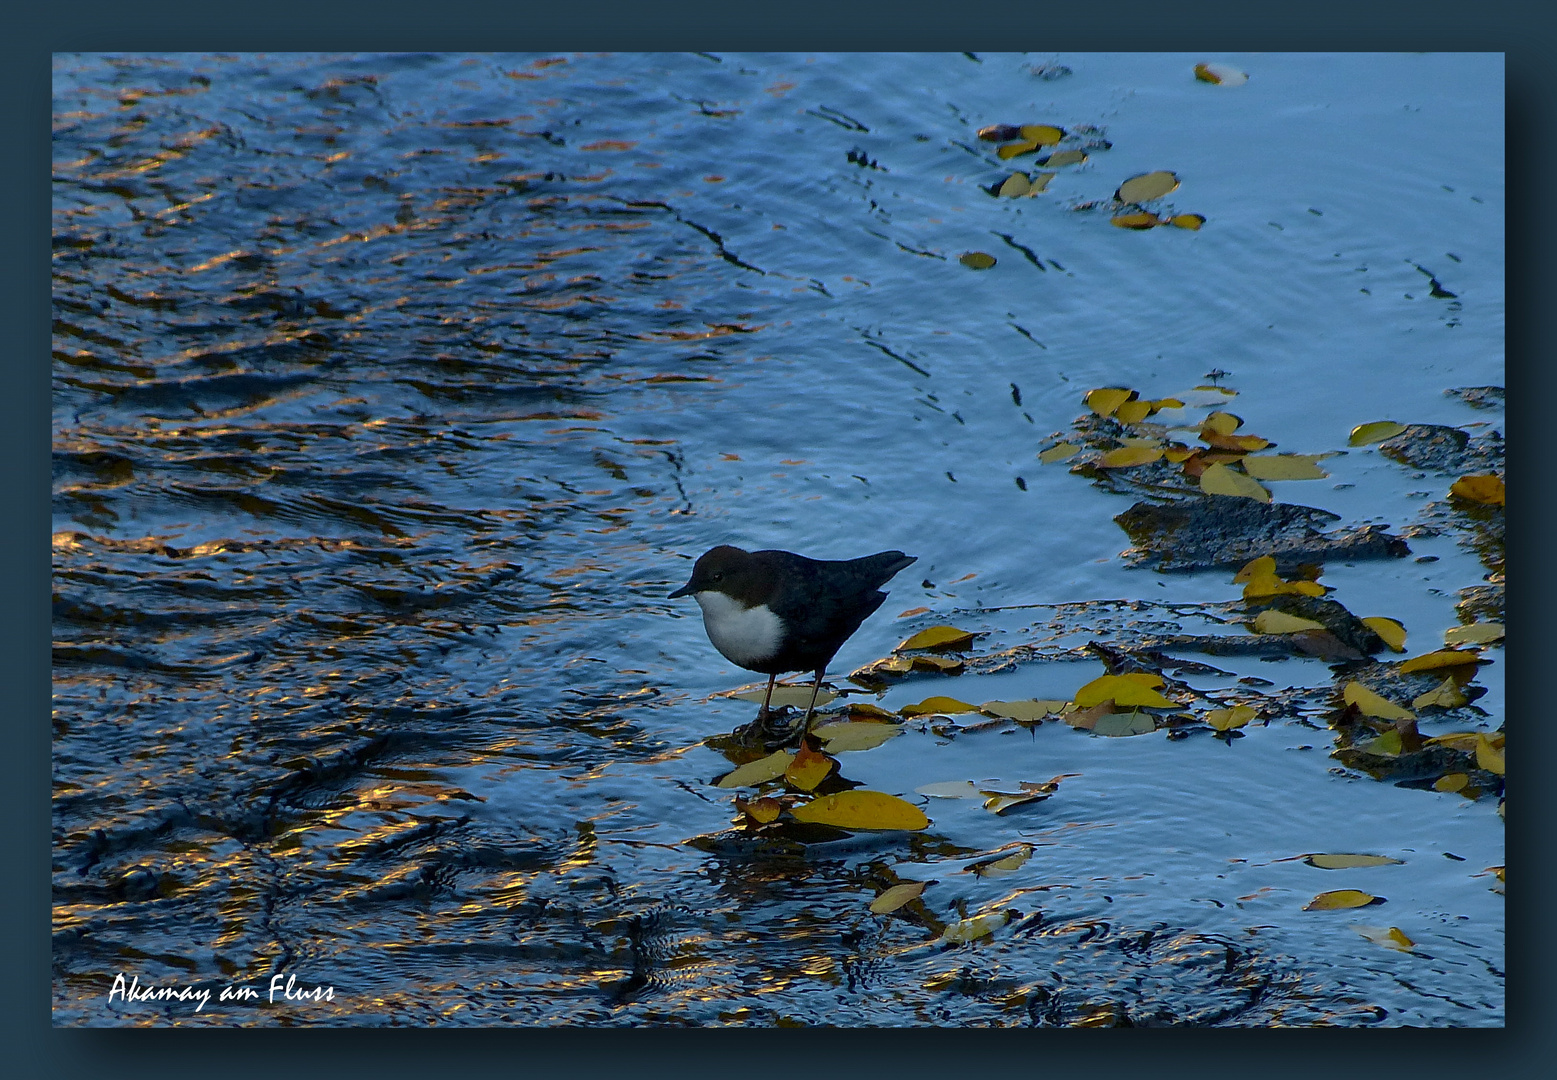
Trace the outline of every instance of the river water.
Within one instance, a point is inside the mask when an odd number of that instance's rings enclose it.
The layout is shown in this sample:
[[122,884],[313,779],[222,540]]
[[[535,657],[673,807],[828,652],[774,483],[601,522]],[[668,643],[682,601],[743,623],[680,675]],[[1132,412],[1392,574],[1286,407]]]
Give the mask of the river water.
[[[922,804],[931,827],[807,843],[754,842],[718,778],[732,762],[707,742],[752,718],[751,703],[709,696],[752,681],[712,650],[691,601],[664,598],[716,542],[841,559],[897,547],[919,559],[833,663],[831,685],[893,710],[926,697],[1064,699],[1104,669],[1070,646],[1130,642],[1239,595],[1228,571],[1166,574],[1127,565],[1116,515],[1134,502],[1035,457],[1082,414],[1089,388],[1124,385],[1156,399],[1210,384],[1234,389],[1245,430],[1324,459],[1330,479],[1275,484],[1276,497],[1400,531],[1452,480],[1346,443],[1354,425],[1377,420],[1500,429],[1503,416],[1445,391],[1503,384],[1503,75],[1496,55],[58,55],[54,70],[54,1022],[72,1025],[936,1024],[1494,1025],[1504,1016],[1503,834],[1497,799],[1394,786],[1337,764],[1322,714],[1335,676],[1321,660],[1217,656],[1196,689],[1266,684],[1298,704],[1235,739],[1098,736],[1055,722],[965,730],[920,720],[877,749],[839,754],[848,779]],[[1326,564],[1322,581],[1355,614],[1399,619],[1415,653],[1432,649],[1489,567],[1449,531],[1411,540],[1412,558]],[[1043,638],[1060,651],[992,673],[908,678],[877,697],[843,677],[938,622],[979,632],[980,655]],[[1030,198],[990,195],[1014,168],[976,133],[988,124],[1057,124],[1084,154]],[[1176,172],[1163,212],[1204,215],[1203,228],[1112,228],[1108,201],[1129,176]],[[1041,781],[1063,774],[1054,796],[996,817],[970,799],[923,799],[913,788],[947,780]],[[1502,727],[1501,648],[1477,674],[1481,731]],[[919,907],[879,916],[866,906],[888,883],[933,880]],[[938,940],[939,926],[1015,909],[994,934],[961,946]],[[210,989],[209,1004],[113,995],[116,974],[143,987]],[[1295,858],[1312,852],[1373,852],[1399,863],[1326,871]],[[1303,911],[1322,890],[1383,896],[1361,910]],[[1002,877],[967,868],[1022,843],[1034,854]],[[1202,60],[1249,73],[1240,86],[1196,80]],[[1380,945],[1376,928],[1398,928],[1413,948]]]

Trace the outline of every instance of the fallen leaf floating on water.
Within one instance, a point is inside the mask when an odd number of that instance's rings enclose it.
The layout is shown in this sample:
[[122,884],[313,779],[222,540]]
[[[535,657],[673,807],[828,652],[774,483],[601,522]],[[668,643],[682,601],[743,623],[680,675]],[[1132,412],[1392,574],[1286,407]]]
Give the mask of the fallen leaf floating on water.
[[1021,844],[1010,854],[1000,858],[972,865],[967,868],[979,877],[997,877],[1009,874],[1017,870],[1030,859],[1035,849],[1032,844]]
[[1248,80],[1247,74],[1231,66],[1219,63],[1203,63],[1195,65],[1194,74],[1196,80],[1212,84],[1231,87],[1245,84]]
[[[773,690],[771,701],[773,707],[791,706],[802,708],[807,707],[811,700],[812,690],[811,686],[784,684],[776,684]],[[765,699],[765,688],[729,695],[732,699],[760,703]],[[818,689],[815,703],[819,707],[836,699],[837,694],[827,689]]]
[[1446,644],[1452,646],[1467,644],[1485,644],[1504,639],[1505,633],[1504,624],[1492,622],[1479,622],[1451,628],[1445,631],[1444,638]]
[[1126,737],[1150,733],[1156,730],[1156,719],[1150,714],[1133,711],[1126,713],[1114,713],[1098,718],[1090,729],[1096,735],[1112,737]]
[[1318,455],[1279,454],[1263,456],[1246,456],[1241,463],[1244,469],[1249,475],[1262,480],[1302,480],[1327,478],[1329,474],[1317,465]]
[[918,632],[898,645],[894,651],[930,649],[954,651],[960,651],[970,648],[977,634],[946,625],[937,625]]
[[1253,623],[1254,629],[1260,634],[1287,634],[1311,630],[1326,630],[1325,625],[1317,621],[1291,615],[1275,609],[1267,609],[1258,613]]
[[1060,713],[1067,703],[1062,701],[1026,699],[1015,701],[989,701],[978,706],[979,711],[992,716],[1024,721],[1038,720],[1048,715]]
[[1346,704],[1355,705],[1362,714],[1390,720],[1415,719],[1415,715],[1409,711],[1394,704],[1353,679],[1347,683],[1343,690],[1343,699]]
[[1450,494],[1465,500],[1487,505],[1505,506],[1505,489],[1503,479],[1494,474],[1465,475],[1455,481],[1450,488]]
[[1094,414],[1105,417],[1112,415],[1123,403],[1139,397],[1136,391],[1122,388],[1106,387],[1088,391],[1083,401]]
[[921,830],[928,827],[929,820],[918,808],[903,800],[881,792],[855,789],[824,796],[794,808],[791,813],[795,819],[803,822],[832,825],[844,829],[873,830]]
[[1072,457],[1083,448],[1077,444],[1069,443],[1062,443],[1041,452],[1037,455],[1042,464],[1051,464],[1064,461]]
[[1480,656],[1474,652],[1451,649],[1444,649],[1418,656],[1401,662],[1398,670],[1403,674],[1408,673],[1458,667],[1482,662]]
[[894,911],[919,897],[927,886],[929,882],[910,882],[892,886],[879,895],[870,903],[869,908],[874,914],[885,914]]
[[[1129,468],[1151,463],[1161,459],[1163,455],[1162,448],[1135,446],[1124,446],[1107,452],[1100,457],[1096,464],[1101,468]],[[1132,402],[1123,407],[1136,404]]]
[[1379,927],[1358,925],[1348,927],[1376,944],[1400,951],[1409,951],[1416,943],[1396,927]]
[[1008,160],[1014,157],[1037,151],[1041,144],[1033,140],[1024,140],[1008,144],[997,147],[996,154],[1003,160]]
[[1403,860],[1378,855],[1345,853],[1327,854],[1311,854],[1304,857],[1303,861],[1314,867],[1328,870],[1403,864]]
[[784,777],[787,783],[802,791],[811,791],[832,772],[837,763],[829,756],[811,749],[808,741],[802,745],[784,771]]
[[1384,898],[1356,890],[1344,889],[1320,893],[1302,910],[1309,911],[1333,910],[1355,908],[1385,902]]
[[1125,402],[1116,409],[1114,414],[1117,419],[1126,424],[1136,424],[1151,414],[1153,410],[1153,403],[1148,400],[1137,399]]
[[971,781],[944,781],[923,785],[915,789],[915,793],[934,798],[971,798],[979,795],[978,787]]
[[1041,173],[1031,177],[1024,173],[1016,172],[1006,179],[996,191],[997,196],[1011,198],[1029,196],[1043,192],[1056,174],[1052,173]]
[[1242,418],[1224,411],[1213,411],[1206,416],[1200,425],[1202,433],[1209,432],[1221,435],[1232,435],[1243,423]]
[[1369,617],[1359,620],[1375,632],[1391,651],[1398,652],[1403,652],[1407,636],[1405,629],[1398,621],[1385,617]]
[[1074,164],[1079,164],[1088,160],[1085,152],[1078,149],[1071,149],[1054,152],[1040,162],[1044,167],[1056,168]]
[[830,754],[873,749],[899,734],[901,729],[892,723],[862,722],[847,722],[827,724],[814,729],[813,734],[825,744],[826,751]]
[[1194,231],[1199,231],[1207,220],[1204,215],[1192,213],[1175,215],[1168,219],[1167,223],[1178,228]]
[[1042,145],[1051,145],[1059,142],[1065,137],[1065,131],[1057,126],[1043,124],[1023,125],[1019,128],[1020,137],[1025,140],[1036,142]]
[[902,716],[911,717],[926,715],[954,715],[978,711],[976,706],[947,696],[932,696],[916,704],[904,706],[899,711]]
[[[1467,752],[1474,752],[1479,739],[1486,737],[1484,733],[1478,732],[1452,732],[1426,739],[1425,743],[1429,745],[1440,745]],[[1490,746],[1495,749],[1499,749],[1503,747],[1502,735],[1495,735],[1489,739]]]
[[1206,714],[1205,720],[1216,731],[1227,731],[1243,727],[1258,716],[1257,710],[1251,706],[1241,705],[1228,708],[1212,710]]
[[1290,594],[1313,596],[1323,596],[1327,590],[1316,582],[1304,580],[1285,581],[1276,574],[1274,556],[1261,556],[1244,565],[1233,578],[1234,583],[1246,583],[1243,593],[1244,599],[1255,599],[1277,595]]
[[1372,755],[1390,757],[1397,756],[1402,752],[1403,744],[1401,733],[1397,730],[1391,729],[1364,743],[1354,745],[1353,749]]
[[947,925],[939,939],[943,942],[953,944],[965,944],[990,935],[1009,921],[1012,913],[1007,910],[959,920]]
[[1164,684],[1163,677],[1147,673],[1132,673],[1124,675],[1104,675],[1087,683],[1076,692],[1074,700],[1077,707],[1084,709],[1112,700],[1115,706],[1124,707],[1173,708],[1176,704],[1162,695],[1154,688]]
[[1419,710],[1428,707],[1438,707],[1448,709],[1458,708],[1468,703],[1468,699],[1452,676],[1445,679],[1438,687],[1417,696],[1412,702],[1412,708]]
[[1117,227],[1138,230],[1149,229],[1164,224],[1165,220],[1150,212],[1140,211],[1113,216],[1110,220],[1111,224]]
[[1260,436],[1250,435],[1222,435],[1211,432],[1202,432],[1198,438],[1212,448],[1243,454],[1268,448],[1274,444]]
[[959,262],[966,267],[977,270],[983,270],[993,267],[997,261],[995,257],[983,252],[974,252],[963,253],[959,258]]
[[1143,203],[1163,197],[1178,188],[1180,183],[1179,179],[1172,171],[1156,171],[1151,173],[1141,174],[1127,179],[1116,192],[1115,199],[1122,203]]
[[784,774],[789,765],[796,755],[792,752],[780,750],[766,757],[741,765],[720,779],[715,786],[723,788],[731,788],[747,786],[756,786]]
[[1270,492],[1246,474],[1236,471],[1221,463],[1215,463],[1207,467],[1200,475],[1199,484],[1201,490],[1207,494],[1214,495],[1251,498],[1266,503],[1271,501]]
[[1503,748],[1495,745],[1487,736],[1478,734],[1475,751],[1475,755],[1478,767],[1484,770],[1500,776],[1505,775],[1505,753]]
[[1384,441],[1402,433],[1406,430],[1405,426],[1393,421],[1377,421],[1355,426],[1350,433],[1348,441],[1349,445],[1360,446]]
[[1443,775],[1435,781],[1433,787],[1436,792],[1453,793],[1463,790],[1469,783],[1469,776],[1465,773],[1457,772]]
[[759,824],[766,824],[777,820],[782,810],[782,804],[776,799],[769,797],[762,797],[746,803],[737,802],[737,807],[750,818]]

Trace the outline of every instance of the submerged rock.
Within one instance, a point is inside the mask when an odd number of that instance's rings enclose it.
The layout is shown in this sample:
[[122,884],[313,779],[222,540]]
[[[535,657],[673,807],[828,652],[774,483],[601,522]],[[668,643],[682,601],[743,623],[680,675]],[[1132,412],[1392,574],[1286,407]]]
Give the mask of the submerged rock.
[[1341,519],[1328,511],[1292,504],[1264,503],[1237,497],[1205,497],[1157,505],[1142,500],[1114,519],[1129,535],[1133,546],[1122,554],[1133,565],[1146,565],[1165,572],[1183,572],[1219,568],[1237,568],[1262,555],[1273,555],[1279,572],[1290,575],[1300,565],[1342,560],[1403,557],[1411,552],[1405,542],[1376,525],[1335,532],[1324,531],[1326,526]]
[[1391,459],[1414,468],[1448,473],[1459,472],[1491,471],[1501,468],[1504,456],[1502,438],[1498,432],[1490,432],[1474,440],[1463,430],[1442,425],[1410,424],[1402,433],[1380,443],[1379,451]]
[[1457,397],[1472,408],[1486,409],[1503,407],[1505,400],[1505,389],[1499,386],[1456,387],[1445,391],[1446,396]]

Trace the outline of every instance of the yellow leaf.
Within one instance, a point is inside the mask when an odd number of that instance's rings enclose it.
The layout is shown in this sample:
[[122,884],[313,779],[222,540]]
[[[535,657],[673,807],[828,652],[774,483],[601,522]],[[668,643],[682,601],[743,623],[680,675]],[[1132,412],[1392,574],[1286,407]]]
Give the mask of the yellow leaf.
[[1152,411],[1152,403],[1147,400],[1135,400],[1126,402],[1115,411],[1115,417],[1125,424],[1135,424],[1146,418]]
[[1384,899],[1358,890],[1344,889],[1320,893],[1302,910],[1309,911],[1344,909],[1366,906],[1380,902]]
[[1362,623],[1374,631],[1393,652],[1403,652],[1407,634],[1405,629],[1398,621],[1385,617],[1369,617],[1361,619]]
[[793,809],[792,816],[798,821],[831,825],[846,829],[873,830],[921,830],[928,826],[929,820],[918,808],[903,800],[881,792],[856,789],[839,792],[818,798]]
[[1077,691],[1074,700],[1078,708],[1087,708],[1112,700],[1116,706],[1125,707],[1174,708],[1175,703],[1141,681],[1118,675],[1104,675],[1086,684]]
[[965,664],[963,658],[939,656],[921,653],[911,657],[911,669],[917,671],[934,671],[949,674],[957,674]]
[[1017,197],[1029,195],[1032,190],[1032,185],[1029,177],[1025,173],[1017,172],[1008,177],[997,190],[997,195],[1001,197]]
[[1148,229],[1165,223],[1154,214],[1147,212],[1133,212],[1112,217],[1109,222],[1117,227],[1139,230]]
[[984,791],[979,793],[987,797],[982,808],[997,816],[1014,807],[1027,803],[1047,798],[1050,793],[1034,792],[1013,793]]
[[1355,426],[1350,433],[1348,441],[1351,446],[1359,446],[1384,441],[1402,433],[1406,430],[1405,426],[1393,421],[1378,421]]
[[1230,436],[1243,424],[1242,419],[1234,414],[1223,411],[1213,411],[1206,416],[1201,426],[1201,431],[1209,431],[1219,435]]
[[1452,793],[1460,791],[1466,787],[1469,781],[1468,774],[1459,772],[1445,774],[1436,780],[1433,786],[1436,791],[1448,793]]
[[1380,756],[1398,756],[1402,750],[1402,736],[1398,730],[1389,730],[1369,741],[1353,747],[1363,752]]
[[995,266],[997,261],[993,256],[983,252],[968,252],[959,256],[959,262],[966,267],[977,270],[983,270]]
[[1257,575],[1269,575],[1274,576],[1276,572],[1276,565],[1274,557],[1269,555],[1256,558],[1243,566],[1233,578],[1233,584],[1247,582]]
[[924,891],[928,884],[927,882],[909,882],[892,886],[879,895],[870,903],[869,908],[873,913],[884,914],[891,912],[918,898]]
[[1011,854],[998,859],[972,865],[968,868],[979,877],[999,877],[1013,872],[1021,867],[1033,854],[1034,846],[1030,844],[1021,844]]
[[776,799],[769,797],[763,797],[752,801],[744,805],[743,810],[750,818],[760,824],[770,823],[778,818],[782,810],[782,804]]
[[1380,927],[1353,925],[1351,929],[1376,944],[1399,951],[1408,951],[1416,944],[1396,927]]
[[1198,451],[1183,447],[1168,446],[1163,450],[1164,458],[1168,461],[1177,464],[1184,462],[1194,455]]
[[1200,474],[1199,485],[1201,490],[1208,494],[1251,498],[1261,502],[1271,502],[1270,492],[1244,473],[1234,471],[1224,464],[1217,463],[1209,466]]
[[783,772],[787,783],[801,791],[811,791],[831,773],[836,764],[835,760],[825,754],[810,750],[808,745],[803,745]]
[[1206,216],[1196,213],[1174,215],[1168,219],[1168,224],[1185,230],[1198,231],[1206,221]]
[[1412,702],[1412,709],[1421,709],[1425,707],[1434,706],[1448,709],[1457,708],[1468,703],[1468,699],[1461,691],[1453,676],[1447,678],[1436,688],[1418,695]]
[[[1107,452],[1101,456],[1097,463],[1100,468],[1128,468],[1150,463],[1159,460],[1163,455],[1161,448],[1137,446],[1124,446]],[[1139,403],[1131,402],[1120,408],[1122,409]]]
[[1090,410],[1100,416],[1109,416],[1122,404],[1137,397],[1137,391],[1120,388],[1107,387],[1090,390],[1083,399]]
[[1315,867],[1328,870],[1396,864],[1402,864],[1403,860],[1377,855],[1343,853],[1341,854],[1312,854],[1305,857],[1304,861]]
[[720,779],[715,786],[723,788],[755,786],[782,775],[795,757],[794,753],[781,750],[766,757],[741,765]]
[[976,711],[977,706],[946,696],[932,696],[916,704],[905,706],[899,711],[904,717],[937,714],[952,715]]
[[1041,162],[1045,167],[1055,168],[1085,162],[1087,158],[1086,152],[1076,149],[1053,152]]
[[971,646],[976,636],[974,632],[970,632],[946,625],[937,625],[918,632],[898,645],[894,651],[929,649],[961,651]]
[[1216,63],[1203,63],[1195,65],[1194,74],[1197,80],[1221,86],[1241,86],[1248,81],[1248,75],[1227,65]]
[[[776,684],[772,692],[771,705],[776,708],[787,705],[802,708],[806,707],[811,701],[812,687],[808,685]],[[766,688],[729,695],[732,699],[759,703],[764,700]],[[837,695],[823,687],[817,691],[816,703],[819,707],[836,699]]]
[[997,148],[996,153],[1003,160],[1008,160],[1016,156],[1036,151],[1040,144],[1033,140],[1024,140],[1019,142],[1009,143]]
[[1505,753],[1503,749],[1494,747],[1493,743],[1484,735],[1478,735],[1475,754],[1478,767],[1486,771],[1494,773],[1500,776],[1504,775],[1505,763]]
[[872,720],[888,722],[896,722],[895,714],[872,704],[861,702],[850,702],[847,707],[847,711],[851,720],[862,717]]
[[898,735],[901,730],[896,724],[869,722],[832,723],[818,727],[812,732],[823,742],[829,754],[851,751],[861,751],[871,749]]
[[1463,751],[1470,752],[1474,751],[1481,734],[1476,732],[1454,732],[1426,739],[1425,742],[1430,745],[1440,745]]
[[1241,463],[1246,472],[1257,479],[1268,480],[1302,480],[1327,478],[1329,474],[1317,466],[1318,455],[1279,454],[1266,456],[1246,456]]
[[1324,596],[1327,591],[1325,587],[1316,582],[1305,580],[1298,580],[1286,583],[1283,592],[1288,593],[1318,597]]
[[1043,145],[1049,145],[1057,143],[1063,139],[1065,134],[1064,130],[1052,125],[1022,125],[1019,130],[1022,138]]
[[1169,397],[1168,398],[1158,399],[1152,402],[1154,412],[1171,408],[1177,408],[1181,409],[1185,406],[1185,402],[1177,398]]
[[1505,505],[1504,479],[1494,474],[1483,475],[1467,475],[1456,480],[1450,487],[1450,494],[1477,503],[1500,506]]
[[1068,459],[1081,450],[1081,446],[1071,443],[1062,443],[1038,453],[1038,459],[1044,464],[1057,463]]
[[941,936],[941,941],[954,944],[965,944],[989,935],[1007,923],[1011,916],[1010,910],[958,920],[946,926]]
[[1135,176],[1125,181],[1116,192],[1116,198],[1122,203],[1141,203],[1161,198],[1176,189],[1180,182],[1176,175],[1170,171],[1157,171]]
[[1253,435],[1222,435],[1211,432],[1202,432],[1199,437],[1212,448],[1242,454],[1264,449],[1274,444],[1262,437]]
[[1444,649],[1412,658],[1400,663],[1399,669],[1400,673],[1407,673],[1457,667],[1468,664],[1476,664],[1481,660],[1476,653],[1451,649]]
[[1314,620],[1298,617],[1273,609],[1267,609],[1260,612],[1254,620],[1254,629],[1261,634],[1285,634],[1311,630],[1326,630],[1325,625]]
[[1031,177],[1031,190],[1028,194],[1035,195],[1044,192],[1051,181],[1058,174],[1050,172],[1038,172]]
[[1257,710],[1250,706],[1242,705],[1234,707],[1212,710],[1206,714],[1206,721],[1214,730],[1225,731],[1240,728],[1258,716]]
[[1047,715],[1059,713],[1066,703],[1061,701],[1024,699],[1016,701],[990,701],[979,705],[979,711],[992,716],[1014,719],[1019,721],[1040,719]]
[[1444,634],[1445,644],[1452,646],[1467,644],[1484,644],[1503,639],[1505,635],[1504,624],[1491,622],[1483,623],[1478,622],[1448,629]]
[[1343,690],[1343,700],[1348,704],[1356,705],[1359,711],[1365,715],[1393,720],[1400,719],[1415,719],[1414,714],[1394,704],[1353,679],[1348,682]]

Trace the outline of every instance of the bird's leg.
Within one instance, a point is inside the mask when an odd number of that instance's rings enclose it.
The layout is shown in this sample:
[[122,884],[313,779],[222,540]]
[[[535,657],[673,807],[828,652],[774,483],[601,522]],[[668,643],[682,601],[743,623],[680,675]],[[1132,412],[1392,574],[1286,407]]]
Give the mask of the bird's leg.
[[799,728],[802,734],[809,729],[809,725],[813,714],[821,682],[824,676],[825,668],[817,670],[813,687],[813,693],[804,718]]
[[771,674],[763,704],[759,714],[759,720],[767,720],[770,714],[770,705],[771,697],[774,687],[776,678],[776,674]]

